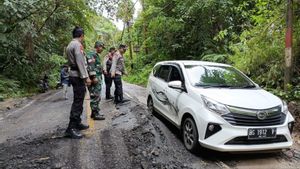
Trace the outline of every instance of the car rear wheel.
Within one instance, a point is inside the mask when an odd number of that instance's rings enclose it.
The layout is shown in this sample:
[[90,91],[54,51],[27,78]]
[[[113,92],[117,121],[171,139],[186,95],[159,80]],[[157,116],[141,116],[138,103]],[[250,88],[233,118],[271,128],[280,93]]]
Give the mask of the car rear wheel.
[[154,106],[153,101],[151,97],[149,97],[147,103],[148,110],[150,113],[154,113]]
[[189,150],[191,152],[196,152],[199,148],[200,147],[198,141],[198,133],[196,125],[193,119],[189,117],[185,119],[183,124],[182,133],[184,145],[188,151]]

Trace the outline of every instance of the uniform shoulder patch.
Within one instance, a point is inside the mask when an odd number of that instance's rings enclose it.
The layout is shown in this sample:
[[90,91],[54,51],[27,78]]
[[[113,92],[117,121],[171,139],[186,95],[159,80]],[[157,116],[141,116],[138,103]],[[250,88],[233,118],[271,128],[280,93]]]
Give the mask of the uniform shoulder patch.
[[80,50],[83,55],[84,53],[84,49],[83,45],[80,45]]

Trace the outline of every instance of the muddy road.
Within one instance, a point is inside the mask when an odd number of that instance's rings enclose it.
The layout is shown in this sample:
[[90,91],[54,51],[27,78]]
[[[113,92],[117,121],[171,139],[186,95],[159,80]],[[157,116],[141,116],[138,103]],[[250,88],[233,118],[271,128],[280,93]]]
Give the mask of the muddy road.
[[[90,119],[89,98],[87,97],[85,102],[84,111],[82,118],[84,123],[88,124],[90,128],[84,132],[85,136],[83,139],[75,140],[64,137],[64,132],[67,126],[71,104],[71,99],[67,100],[63,100],[63,93],[59,90],[51,91],[34,97],[19,100],[14,103],[1,103],[0,108],[0,168],[10,169],[21,168],[27,168],[88,169],[101,168],[105,169],[118,168],[167,168],[241,168],[300,168],[300,148],[298,139],[295,139],[295,143],[292,149],[274,153],[237,154],[221,153],[204,149],[199,153],[194,155],[185,150],[180,137],[179,131],[160,116],[156,114],[153,115],[148,112],[146,106],[146,94],[144,88],[129,84],[125,84],[124,88],[125,94],[132,101],[116,107],[111,101],[101,100],[101,106],[102,110],[106,116],[106,121],[94,121]],[[69,98],[73,96],[69,91]]]

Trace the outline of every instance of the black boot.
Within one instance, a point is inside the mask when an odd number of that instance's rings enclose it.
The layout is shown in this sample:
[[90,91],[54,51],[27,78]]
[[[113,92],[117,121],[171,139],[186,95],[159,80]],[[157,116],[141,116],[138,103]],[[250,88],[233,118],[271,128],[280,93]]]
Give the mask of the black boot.
[[120,103],[120,100],[118,96],[115,96],[114,99],[114,103],[116,104]]
[[84,136],[75,128],[68,128],[65,133],[67,137],[69,137],[75,139],[80,139]]
[[128,99],[124,99],[123,96],[119,96],[119,103],[125,103],[131,101]]
[[80,130],[85,130],[89,128],[89,126],[81,123],[77,125],[77,129]]
[[96,120],[105,120],[105,117],[102,115],[96,114],[98,115],[95,115],[93,119]]
[[105,117],[103,115],[99,115],[99,112],[97,111],[92,111],[91,118],[95,120],[105,120]]
[[119,102],[121,103],[125,103],[131,101],[128,99],[123,99],[123,100]]
[[111,96],[106,96],[106,100],[111,100],[115,98]]

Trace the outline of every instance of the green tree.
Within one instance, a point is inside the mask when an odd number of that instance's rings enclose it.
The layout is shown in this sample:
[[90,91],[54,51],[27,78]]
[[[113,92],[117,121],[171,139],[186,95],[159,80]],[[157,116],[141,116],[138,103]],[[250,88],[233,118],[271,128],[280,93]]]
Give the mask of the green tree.
[[118,6],[118,10],[116,15],[117,19],[123,20],[122,21],[124,25],[123,30],[121,37],[121,41],[122,41],[124,34],[125,28],[127,28],[128,38],[127,36],[127,41],[129,48],[129,55],[131,64],[130,65],[131,69],[133,69],[133,65],[132,61],[133,59],[132,46],[131,41],[132,41],[131,37],[131,33],[130,30],[132,22],[133,22],[134,6],[133,2],[130,0],[121,0]]
[[[60,66],[67,61],[63,58],[65,48],[71,39],[71,32],[75,25],[79,25],[85,28],[86,36],[86,44],[87,48],[100,38],[104,41],[111,41],[110,37],[116,29],[111,22],[99,15],[88,5],[86,0],[26,0],[22,1],[14,0],[0,0],[0,51],[0,73],[1,77],[7,77],[21,83],[20,87],[29,89],[36,84],[38,79],[42,77],[45,73],[50,74],[50,78],[54,81],[58,80]],[[108,37],[104,39],[104,35]]]

